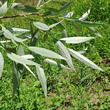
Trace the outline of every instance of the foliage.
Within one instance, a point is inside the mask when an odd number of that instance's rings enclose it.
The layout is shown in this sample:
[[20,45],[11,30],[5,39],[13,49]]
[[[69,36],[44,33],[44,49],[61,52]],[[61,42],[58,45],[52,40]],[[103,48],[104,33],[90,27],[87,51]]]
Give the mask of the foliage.
[[[64,109],[109,109],[110,107],[109,86],[110,88],[109,77],[110,72],[109,53],[110,46],[109,45],[109,25],[102,27],[96,27],[102,34],[103,38],[99,38],[96,34],[96,38],[89,42],[84,43],[75,45],[63,43],[67,46],[65,47],[71,48],[79,51],[83,56],[83,54],[93,61],[98,64],[99,63],[104,70],[104,72],[100,72],[96,70],[89,68],[78,61],[72,59],[77,73],[73,72],[67,65],[65,61],[49,59],[49,58],[42,57],[33,53],[30,53],[26,47],[20,43],[20,47],[16,49],[22,52],[15,52],[14,45],[8,41],[6,42],[12,47],[10,48],[13,53],[20,53],[19,55],[24,54],[22,47],[23,47],[26,55],[21,56],[23,57],[30,58],[34,61],[41,64],[44,69],[46,75],[48,91],[48,97],[44,98],[42,91],[41,86],[39,81],[35,79],[37,74],[33,74],[37,70],[32,66],[23,65],[28,68],[23,68],[23,72],[20,75],[19,85],[19,89],[17,89],[17,93],[13,99],[12,96],[12,85],[11,87],[12,79],[11,68],[12,62],[8,59],[6,51],[0,49],[1,52],[4,57],[5,62],[4,69],[0,82],[0,109],[55,109],[59,109],[57,110]],[[39,47],[44,47],[53,51],[59,52],[57,47],[53,41],[53,37],[57,39],[62,39],[62,30],[64,37],[73,36],[87,36],[91,37],[93,34],[85,29],[85,25],[79,33],[75,30],[73,22],[67,21],[67,20],[62,22],[67,31],[63,30],[62,25],[58,25],[52,29],[46,32],[42,31],[36,32],[37,43],[36,46]],[[33,20],[45,22],[48,25],[55,23],[55,20],[60,21],[61,19],[56,18],[54,21],[46,18],[42,19],[39,16],[33,15],[32,16],[7,19],[2,20],[5,27],[11,27],[6,29],[11,29],[12,33],[12,26],[28,28],[27,35],[22,36],[25,38],[25,36],[30,37],[28,30],[30,29],[29,24],[30,20]],[[79,2],[73,3],[71,5],[68,9],[61,12],[59,16],[61,16],[65,13],[70,12],[74,9],[74,13],[72,19],[76,16],[78,18],[90,8],[87,3],[91,3],[86,0],[82,1],[79,0]],[[91,20],[98,21],[91,17],[97,14],[93,12],[93,9],[97,8],[93,6],[91,9],[91,15],[86,19]],[[47,9],[47,5],[44,5],[42,10],[39,12],[44,14],[43,9]],[[30,40],[28,39],[25,43],[26,45],[30,45]],[[53,7],[55,2],[54,1],[53,6],[51,1],[48,6]],[[15,35],[19,35],[23,32],[18,33],[14,32]],[[44,62],[49,62],[53,64],[53,66],[46,63]],[[13,11],[12,15],[19,14]],[[37,30],[33,25],[33,31]],[[34,75],[34,77],[28,72],[29,71]],[[19,63],[17,67],[22,67]],[[54,67],[54,65],[58,65],[58,67]],[[66,68],[67,69],[61,69],[61,67]],[[100,16],[98,20],[102,21],[101,20]],[[63,3],[60,5],[62,6],[65,4]],[[60,8],[59,6],[58,4],[58,8]],[[13,28],[15,30],[17,28]],[[33,60],[33,56],[35,57]],[[65,34],[63,33],[68,32]],[[78,50],[83,49],[80,51]],[[31,66],[31,72],[30,70]],[[100,8],[99,11],[100,13]]]
[[[37,71],[38,77],[40,81],[46,97],[47,95],[47,90],[46,79],[44,71],[42,67],[42,63],[40,63],[42,59],[43,60],[46,61],[45,57],[46,57],[63,60],[63,62],[65,62],[69,65],[66,68],[72,69],[75,73],[76,71],[72,62],[72,60],[71,55],[77,59],[81,61],[91,67],[98,70],[103,71],[103,70],[91,61],[85,57],[80,53],[72,49],[67,48],[63,43],[76,44],[77,44],[93,39],[93,37],[69,37],[58,39],[53,36],[54,43],[57,45],[60,51],[61,55],[53,51],[40,47],[36,45],[38,37],[38,33],[43,32],[47,34],[47,35],[51,33],[51,31],[53,31],[55,27],[58,28],[60,24],[63,28],[64,36],[66,36],[66,31],[64,26],[63,25],[64,20],[73,22],[73,24],[78,31],[79,33],[79,28],[83,28],[83,26],[90,30],[95,34],[100,36],[100,34],[96,32],[95,27],[96,27],[102,24],[98,23],[96,23],[90,22],[85,20],[88,16],[90,13],[90,9],[85,13],[83,14],[81,18],[77,19],[71,19],[73,12],[70,12],[66,13],[61,17],[59,13],[63,11],[71,5],[72,1],[71,2],[67,2],[59,9],[58,10],[54,9],[45,11],[45,9],[43,9],[43,6],[47,5],[48,7],[48,3],[52,1],[51,0],[45,1],[47,2],[44,1],[42,5],[40,5],[42,1],[43,0],[39,0],[39,1],[36,8],[18,3],[14,3],[14,0],[9,0],[4,3],[3,4],[0,9],[1,11],[0,15],[1,15],[0,19],[10,18],[17,17],[33,15],[33,14],[37,16],[41,16],[43,20],[40,22],[34,19],[35,20],[30,20],[30,29],[26,29],[14,27],[15,28],[11,27],[6,28],[3,23],[3,20],[1,20],[1,25],[0,23],[1,29],[1,41],[0,47],[5,51],[6,51],[8,58],[12,60],[13,62],[13,93],[15,93],[19,88],[19,83],[20,75],[22,74],[23,70],[23,65],[36,79],[36,76],[27,65],[30,65],[35,66]],[[22,14],[11,16],[7,16],[9,10],[13,10],[15,9],[18,11],[24,11],[24,14]],[[52,64],[59,66],[59,68],[63,66],[60,65],[64,65],[50,59],[50,60],[46,62]],[[2,74],[3,66],[4,62],[3,57],[1,52],[0,54],[1,55],[0,60],[1,60],[0,65],[1,66],[0,75]],[[30,55],[25,55],[24,50],[24,48],[29,51],[30,51]],[[49,20],[52,20],[56,21],[56,23],[50,24]],[[44,23],[45,19],[48,19],[48,22]],[[55,20],[56,16],[60,21]],[[30,34],[30,37],[27,36],[27,33]],[[12,43],[12,47],[10,47],[11,42]],[[18,47],[19,49],[18,53],[17,51]],[[27,38],[22,38],[24,36]],[[31,59],[36,59],[34,60],[29,60]],[[55,14],[58,13],[57,15]],[[49,24],[51,25],[46,25]],[[42,58],[40,57],[43,56]]]

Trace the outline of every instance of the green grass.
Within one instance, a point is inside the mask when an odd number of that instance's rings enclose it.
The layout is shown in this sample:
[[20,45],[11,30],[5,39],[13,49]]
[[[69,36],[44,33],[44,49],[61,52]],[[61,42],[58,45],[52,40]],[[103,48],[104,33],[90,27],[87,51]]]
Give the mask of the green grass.
[[[87,20],[103,23],[104,23],[104,25],[97,28],[97,29],[101,34],[103,37],[101,38],[95,35],[96,39],[89,42],[77,45],[67,45],[67,46],[75,49],[78,50],[88,47],[88,49],[86,53],[84,53],[85,56],[90,59],[98,65],[104,70],[104,72],[100,72],[96,70],[94,70],[80,62],[74,59],[73,59],[75,67],[78,73],[73,73],[72,71],[62,70],[56,67],[47,64],[43,64],[43,66],[45,70],[47,80],[48,92],[48,96],[49,97],[45,98],[39,80],[35,80],[31,74],[25,70],[24,69],[24,73],[21,75],[20,84],[20,93],[19,97],[18,97],[17,93],[13,99],[12,94],[12,72],[11,61],[6,57],[6,53],[1,50],[0,51],[2,51],[5,58],[5,65],[2,78],[1,77],[0,84],[0,109],[3,110],[18,110],[16,109],[25,110],[109,110],[110,108],[110,37],[109,12],[109,7],[110,3],[109,0],[103,1],[105,0],[91,0],[89,3],[89,0],[76,0],[71,6],[69,9],[64,11],[67,12],[74,10],[74,16],[71,18],[78,18],[84,13],[91,7],[91,12],[90,16]],[[62,29],[60,29],[54,28],[48,36],[42,33],[39,35],[38,42],[37,46],[44,47],[58,52],[57,46],[53,43],[53,37],[57,38],[58,39],[63,36],[62,35]],[[15,19],[5,20],[5,25],[8,27],[12,26],[20,27],[29,28],[29,20],[24,18],[13,18]],[[74,30],[73,24],[70,22],[66,21],[65,24],[67,30],[68,36],[72,36],[76,35],[76,34]],[[94,36],[91,32],[87,31],[84,27],[83,32],[77,35],[82,36]],[[37,18],[33,16],[34,17],[29,17],[38,20],[41,18],[39,17]],[[32,69],[35,71],[35,68]]]

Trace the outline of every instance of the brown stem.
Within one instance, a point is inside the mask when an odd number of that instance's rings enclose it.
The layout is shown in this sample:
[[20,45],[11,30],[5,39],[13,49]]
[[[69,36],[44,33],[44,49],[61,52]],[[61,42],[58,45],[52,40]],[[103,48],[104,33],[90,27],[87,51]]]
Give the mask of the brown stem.
[[38,13],[27,13],[25,14],[20,14],[12,16],[1,16],[0,19],[4,19],[13,18],[20,17],[24,17],[32,15],[38,15],[43,16],[45,15],[41,15]]

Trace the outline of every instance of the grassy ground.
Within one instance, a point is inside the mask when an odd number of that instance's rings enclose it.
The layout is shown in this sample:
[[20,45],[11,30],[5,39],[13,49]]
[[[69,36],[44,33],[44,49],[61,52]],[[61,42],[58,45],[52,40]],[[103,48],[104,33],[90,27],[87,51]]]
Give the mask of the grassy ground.
[[[80,62],[74,59],[73,58],[74,64],[78,73],[74,73],[71,71],[63,70],[59,70],[59,68],[45,64],[43,66],[45,69],[46,76],[47,78],[48,92],[48,96],[46,99],[44,96],[39,80],[35,80],[31,74],[27,72],[25,72],[21,75],[20,84],[20,95],[18,98],[17,93],[13,99],[12,96],[12,69],[10,60],[6,57],[5,58],[5,65],[2,78],[0,81],[0,109],[3,110],[14,110],[18,109],[25,110],[109,110],[110,108],[110,27],[109,23],[110,19],[109,11],[110,1],[108,0],[96,0],[90,0],[92,1],[87,0],[81,1],[83,0],[75,0],[75,2],[65,11],[68,12],[74,10],[74,16],[71,18],[78,18],[90,8],[91,8],[91,12],[90,17],[86,20],[104,23],[104,25],[97,28],[97,29],[101,34],[103,37],[101,38],[95,35],[96,39],[89,42],[78,45],[67,45],[67,46],[75,49],[78,50],[88,47],[87,51],[84,55],[88,58],[90,59],[98,65],[104,70],[104,72],[100,72],[92,69]],[[41,34],[38,40],[39,41],[37,45],[38,46],[44,47],[53,50],[57,50],[56,46],[52,42],[51,44],[49,43],[53,41],[52,35],[57,38],[60,38],[62,33],[62,29],[60,29],[60,31],[56,28],[54,28],[48,36],[48,40],[44,35]],[[13,19],[4,21],[6,26],[8,27],[13,26],[20,27],[29,28],[29,21],[24,18],[15,18]],[[66,26],[67,31],[69,37],[70,36],[76,35],[74,29],[74,28],[71,22],[66,22],[65,26]],[[95,36],[91,33],[84,29],[80,34],[77,35],[82,36]],[[36,20],[40,19],[33,16]],[[5,53],[1,50],[4,54],[5,57]],[[59,31],[58,33],[55,32]]]

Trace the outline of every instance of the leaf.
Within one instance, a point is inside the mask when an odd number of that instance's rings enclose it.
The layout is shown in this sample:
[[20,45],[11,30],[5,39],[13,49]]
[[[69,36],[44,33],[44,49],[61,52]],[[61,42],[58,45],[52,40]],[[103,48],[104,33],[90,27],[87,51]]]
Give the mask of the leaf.
[[85,48],[85,49],[77,51],[78,53],[82,54],[86,52],[87,50],[87,48]]
[[66,43],[70,43],[75,44],[81,43],[89,40],[94,39],[94,37],[69,37],[67,38],[61,38],[60,41],[62,41]]
[[44,48],[36,47],[29,47],[30,51],[35,52],[35,53],[40,55],[43,56],[53,58],[61,59],[65,60],[65,58],[58,54],[50,50]]
[[93,68],[98,70],[103,71],[102,69],[95,64],[90,60],[85,57],[79,53],[71,49],[68,49],[71,55],[82,62]]
[[96,31],[94,27],[87,27],[88,29],[96,35],[100,37],[102,37],[102,35]]
[[4,32],[3,35],[8,39],[12,40],[13,41],[14,40],[18,42],[22,42],[28,40],[26,39],[21,39],[16,37],[8,30],[4,27],[2,25],[2,31]]
[[9,8],[15,0],[7,0],[7,7]]
[[74,11],[66,13],[62,16],[66,18],[71,18],[73,15]]
[[66,3],[62,8],[61,7],[59,11],[62,11],[68,8],[72,2],[72,1],[68,3]]
[[60,63],[50,59],[45,59],[44,61],[47,63],[51,64],[55,66],[57,66],[61,68],[68,69],[72,69],[65,66],[62,64],[60,64]]
[[67,37],[67,32],[65,28],[62,33],[63,37]]
[[1,52],[0,53],[0,78],[1,78],[4,65],[4,59]]
[[0,15],[2,15],[6,13],[7,11],[7,2],[5,2],[0,8]]
[[19,74],[16,67],[16,65],[13,61],[13,70],[12,68],[13,72],[13,97],[18,88],[18,84]]
[[22,32],[29,32],[31,30],[27,29],[21,28],[12,27],[14,28],[11,27],[9,28],[13,31]]
[[48,31],[50,29],[49,26],[46,25],[46,24],[39,22],[33,22],[34,25],[39,29],[44,31]]
[[38,0],[37,6],[35,7],[39,7],[42,0]]
[[26,59],[34,59],[34,57],[33,56],[28,54],[29,55],[22,55],[21,57],[25,58]]
[[59,41],[57,41],[56,45],[58,46],[61,53],[63,57],[67,59],[66,61],[70,68],[74,71],[75,71],[75,69],[72,62],[72,59],[66,47]]
[[17,42],[23,42],[27,40],[28,39],[21,39],[17,37],[13,36],[13,40],[15,40]]
[[12,41],[8,40],[6,41],[0,41],[0,43],[8,43]]
[[27,60],[27,59],[13,53],[7,53],[7,56],[12,60],[18,63],[25,65],[25,64],[30,65],[40,65],[30,60]]
[[39,11],[35,8],[30,6],[24,5],[20,3],[14,3],[11,8],[12,8],[26,12],[37,12]]
[[37,31],[39,30],[36,30],[31,39],[30,46],[35,46],[37,42],[39,32]]
[[90,13],[90,9],[85,13],[83,14],[81,18],[79,18],[79,20],[83,20],[82,21],[86,19]]
[[86,21],[76,20],[72,20],[74,21],[78,24],[82,25],[83,26],[94,27],[102,25],[101,23],[97,23]]
[[27,65],[24,65],[25,68],[37,79],[36,75],[35,75]]
[[61,20],[61,21],[56,23],[49,26],[49,28],[52,28],[61,23],[63,20]]
[[20,56],[24,55],[24,50],[21,44],[18,49],[18,55]]
[[47,94],[47,88],[46,79],[44,71],[40,66],[36,66],[37,74],[43,89],[45,96],[46,98]]

